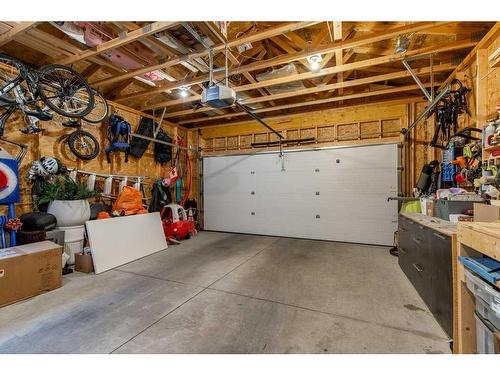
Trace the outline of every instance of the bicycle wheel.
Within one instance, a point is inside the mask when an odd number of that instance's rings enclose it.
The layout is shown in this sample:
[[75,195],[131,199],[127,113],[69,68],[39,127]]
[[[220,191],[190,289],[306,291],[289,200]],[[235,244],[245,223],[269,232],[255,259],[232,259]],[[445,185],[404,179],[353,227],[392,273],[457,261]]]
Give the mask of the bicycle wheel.
[[69,147],[75,156],[81,159],[85,160],[89,160],[93,159],[98,156],[100,149],[97,139],[90,133],[82,130],[78,130],[72,133],[71,133],[68,139],[68,143]]
[[83,117],[83,121],[84,120],[91,123],[100,123],[108,116],[109,110],[108,104],[105,98],[98,92],[94,90],[94,107],[91,112],[87,115]]
[[89,114],[94,107],[94,95],[91,88],[83,76],[74,70],[68,67],[60,65],[49,65],[44,67],[38,72],[39,76],[39,93],[41,98],[50,109],[63,116],[73,118],[80,118]]
[[[16,80],[21,76],[22,72],[25,68],[23,64],[18,60],[9,56],[4,54],[0,54],[0,90],[7,86]],[[9,100],[15,100],[15,95],[12,89],[2,95],[0,98],[5,98]]]

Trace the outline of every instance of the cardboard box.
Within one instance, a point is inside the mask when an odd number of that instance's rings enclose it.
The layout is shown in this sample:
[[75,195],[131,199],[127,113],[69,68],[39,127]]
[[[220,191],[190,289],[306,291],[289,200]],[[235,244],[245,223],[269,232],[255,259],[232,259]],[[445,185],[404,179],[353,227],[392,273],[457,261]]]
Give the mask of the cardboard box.
[[429,198],[426,202],[426,215],[432,217],[434,216],[434,200],[430,199]]
[[90,254],[76,253],[75,256],[75,271],[86,273],[90,273],[94,272],[92,257]]
[[500,219],[500,206],[493,206],[480,203],[474,203],[474,222],[494,222]]
[[49,241],[40,242],[3,249],[0,249],[0,307],[61,287],[62,277],[62,247]]

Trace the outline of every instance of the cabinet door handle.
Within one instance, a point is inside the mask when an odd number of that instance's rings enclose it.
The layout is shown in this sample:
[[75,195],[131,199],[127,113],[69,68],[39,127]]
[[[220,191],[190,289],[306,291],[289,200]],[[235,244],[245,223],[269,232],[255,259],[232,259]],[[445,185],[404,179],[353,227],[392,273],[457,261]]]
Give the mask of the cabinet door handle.
[[420,265],[416,263],[413,263],[413,266],[418,272],[422,272],[423,271],[423,267]]
[[418,238],[414,237],[413,240],[414,242],[418,244],[422,244],[423,241]]
[[433,232],[434,236],[435,236],[443,240],[446,240],[446,236],[440,234],[435,232]]

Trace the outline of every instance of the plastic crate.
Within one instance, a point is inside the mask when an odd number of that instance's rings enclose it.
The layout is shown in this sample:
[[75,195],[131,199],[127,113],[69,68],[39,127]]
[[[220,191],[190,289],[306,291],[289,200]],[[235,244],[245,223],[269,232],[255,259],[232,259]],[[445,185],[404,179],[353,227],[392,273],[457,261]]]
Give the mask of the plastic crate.
[[494,330],[492,326],[484,321],[475,312],[474,316],[476,321],[476,349],[478,354],[495,354],[495,339]]
[[481,279],[468,270],[464,268],[464,276],[465,274],[467,288],[477,297],[481,298],[485,302],[493,309],[500,312],[500,292],[494,289],[492,285],[485,281]]
[[484,320],[488,321],[495,328],[495,332],[500,331],[500,311],[496,310],[481,298],[476,296],[476,313]]
[[455,148],[451,147],[443,151],[442,156],[442,169],[441,178],[443,182],[454,182],[454,177],[457,170],[456,165],[451,164],[451,161],[455,160]]
[[450,220],[449,217],[450,214],[463,214],[467,210],[472,210],[474,201],[465,201],[451,200],[439,199],[435,201],[435,216],[448,221]]

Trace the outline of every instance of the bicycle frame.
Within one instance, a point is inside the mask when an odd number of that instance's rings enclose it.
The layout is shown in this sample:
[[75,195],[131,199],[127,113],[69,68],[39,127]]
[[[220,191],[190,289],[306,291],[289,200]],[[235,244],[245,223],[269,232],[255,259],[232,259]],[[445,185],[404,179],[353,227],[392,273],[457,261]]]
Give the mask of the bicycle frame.
[[[8,107],[6,111],[0,115],[0,136],[2,136],[4,132],[6,122],[15,110],[19,108],[27,117],[29,124],[27,128],[33,130],[38,128],[35,122],[29,117],[32,116],[39,119],[49,119],[51,115],[39,108],[36,104],[39,97],[36,72],[24,71],[20,68],[20,75],[14,80],[0,89],[0,108]],[[21,86],[22,82],[26,82],[28,87],[28,92],[31,96],[31,98],[27,98],[23,92]],[[13,89],[14,91],[15,100],[3,96],[12,91]],[[35,105],[35,111],[28,110],[29,105]]]

